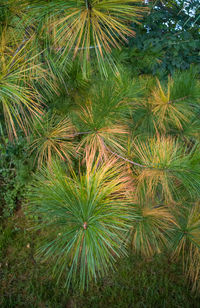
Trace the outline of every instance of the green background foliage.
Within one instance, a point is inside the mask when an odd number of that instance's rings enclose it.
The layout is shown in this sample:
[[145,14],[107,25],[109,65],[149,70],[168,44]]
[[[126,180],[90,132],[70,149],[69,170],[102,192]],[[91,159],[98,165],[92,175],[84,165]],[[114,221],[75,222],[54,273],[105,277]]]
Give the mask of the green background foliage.
[[[136,37],[129,40],[129,46],[122,50],[120,56],[122,60],[130,69],[135,74],[151,74],[163,77],[168,74],[172,74],[175,70],[186,70],[193,64],[199,67],[200,63],[200,56],[199,52],[200,38],[199,39],[200,24],[199,13],[200,15],[199,0],[189,1],[179,1],[179,5],[176,1],[156,1],[149,4],[152,5],[151,11],[144,16],[141,25],[134,24],[133,28],[137,33]],[[189,4],[183,9],[186,2]],[[192,12],[194,14],[187,15]]]

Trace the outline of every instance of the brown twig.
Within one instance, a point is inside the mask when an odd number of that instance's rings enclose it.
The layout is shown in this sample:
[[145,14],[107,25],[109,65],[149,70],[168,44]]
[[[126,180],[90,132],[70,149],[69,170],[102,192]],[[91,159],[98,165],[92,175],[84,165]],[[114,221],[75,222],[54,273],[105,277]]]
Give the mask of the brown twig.
[[132,164],[139,167],[144,168],[149,168],[148,166],[142,165],[126,158],[124,158],[124,157],[120,155],[115,152],[114,152],[109,148],[105,145],[104,140],[100,137],[102,141],[103,145],[107,151],[108,151],[117,157],[123,159],[123,160]]
[[168,101],[168,104],[176,103],[177,102],[182,101],[189,97],[190,96],[184,96],[184,97],[174,100]]

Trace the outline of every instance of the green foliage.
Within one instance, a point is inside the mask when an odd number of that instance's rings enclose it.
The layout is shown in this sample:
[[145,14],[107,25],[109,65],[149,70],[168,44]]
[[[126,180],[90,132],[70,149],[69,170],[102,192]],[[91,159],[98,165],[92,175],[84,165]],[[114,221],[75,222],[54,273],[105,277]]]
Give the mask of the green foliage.
[[161,1],[159,0],[150,2],[149,5],[151,11],[147,13],[142,22],[142,24],[134,24],[133,28],[137,33],[136,37],[129,40],[129,47],[122,50],[124,61],[134,74],[153,74],[159,77],[165,76],[172,73],[177,70],[183,71],[189,68],[192,63],[199,68],[199,51],[200,37],[199,28],[200,24],[199,13],[199,0],[185,1]]
[[199,290],[200,286],[200,217],[199,204],[197,203],[192,207],[188,206],[184,206],[181,211],[181,215],[178,218],[178,223],[174,231],[174,235],[175,239],[173,247],[173,255],[179,258],[181,254],[183,258],[183,266],[189,280],[193,281],[193,290]]
[[94,57],[96,58],[100,69],[104,76],[107,76],[105,61],[116,69],[116,66],[111,55],[112,48],[120,48],[123,42],[128,42],[127,36],[133,36],[135,32],[130,27],[130,21],[137,21],[141,17],[140,13],[145,9],[137,5],[141,0],[124,0],[122,4],[120,0],[96,0],[69,0],[65,2],[58,0],[49,2],[43,1],[33,1],[28,7],[28,13],[26,17],[29,23],[33,23],[33,19],[38,24],[41,31],[37,31],[40,36],[43,32],[43,36],[48,38],[51,48],[58,51],[63,60],[74,59],[77,55],[81,61],[83,71],[86,77],[88,70],[89,61]]
[[27,142],[23,138],[19,138],[15,144],[9,143],[7,139],[4,140],[5,144],[0,144],[0,216],[5,218],[13,214],[16,209],[20,207],[23,200],[25,196],[26,190],[26,186],[31,179],[32,165],[28,151]]
[[94,152],[105,158],[108,154],[108,149],[115,149],[119,152],[123,151],[124,142],[125,138],[128,134],[129,128],[128,126],[129,122],[128,116],[132,107],[133,109],[133,103],[129,101],[130,99],[134,100],[137,96],[137,92],[133,94],[135,87],[134,81],[130,81],[130,85],[128,88],[120,78],[112,78],[106,85],[101,82],[91,88],[89,94],[83,102],[77,106],[74,113],[72,114],[73,118],[73,122],[77,128],[78,131],[82,137],[80,143],[79,148],[82,148],[86,153],[90,153]]
[[194,148],[189,150],[182,144],[170,137],[159,137],[150,138],[145,142],[138,140],[134,142],[132,156],[134,160],[142,166],[144,166],[132,171],[136,174],[136,182],[138,193],[139,195],[146,186],[146,194],[152,198],[156,198],[156,196],[165,202],[169,202],[178,201],[186,192],[187,198],[191,197],[193,201],[199,195],[200,185],[200,181],[199,164],[200,160],[199,153],[199,148],[194,146]]
[[58,157],[63,160],[65,160],[71,163],[71,156],[75,154],[74,144],[72,143],[73,137],[74,139],[75,130],[69,118],[60,119],[54,115],[51,116],[47,114],[42,121],[35,122],[34,125],[33,140],[30,146],[30,151],[35,153],[35,159],[37,162],[38,167],[41,167],[43,163],[47,163],[49,167],[53,158]]
[[37,92],[31,84],[31,79],[35,79],[39,78],[41,71],[39,64],[34,64],[34,57],[27,59],[27,52],[25,52],[28,42],[19,47],[14,54],[10,56],[5,53],[2,54],[0,65],[0,110],[4,115],[4,119],[8,133],[10,139],[12,140],[14,135],[15,139],[17,136],[16,123],[27,135],[27,131],[30,126],[30,118],[38,117],[41,116],[42,112]]
[[[200,171],[199,139],[200,125],[200,88],[198,72],[198,61],[199,21],[197,0],[188,2],[171,0],[154,2],[142,25],[138,25],[139,12],[144,12],[143,6],[135,0],[129,1],[110,0],[66,1],[18,1],[10,0],[1,2],[0,23],[0,185],[1,216],[4,218],[14,213],[18,221],[22,202],[27,215],[27,225],[36,227],[36,248],[32,245],[30,236],[24,229],[24,238],[10,255],[22,248],[25,238],[29,241],[26,246],[34,264],[39,264],[35,257],[40,256],[48,274],[53,269],[52,283],[46,282],[51,290],[57,279],[56,299],[48,302],[46,288],[41,290],[46,306],[67,305],[58,301],[63,295],[58,286],[65,285],[64,291],[83,290],[105,279],[115,267],[118,257],[126,255],[130,250],[144,259],[171,257],[183,262],[183,271],[194,292],[199,293],[200,254],[199,213]],[[8,254],[18,230],[5,227],[7,221],[2,219],[1,253],[4,258]],[[155,306],[162,301],[163,306],[172,304],[162,298],[163,292],[153,279],[152,293],[146,292],[148,304]],[[37,289],[34,277],[33,284],[27,292],[32,300],[32,290]],[[7,295],[3,305],[13,306],[13,297],[9,302]],[[136,38],[128,40],[134,29],[138,30]],[[124,41],[128,45],[121,51],[116,51]],[[142,290],[147,284],[140,278]],[[182,302],[173,294],[179,306]],[[25,195],[29,183],[29,196]],[[8,142],[14,138],[18,141],[14,143]],[[32,181],[32,171],[37,173]],[[138,305],[146,305],[138,299]],[[164,284],[164,288],[168,288],[168,283]],[[45,306],[39,301],[38,306]],[[132,306],[131,298],[127,296]],[[163,286],[162,278],[159,283]]]
[[69,287],[71,280],[77,280],[77,274],[81,290],[88,286],[88,282],[93,278],[95,280],[108,272],[108,269],[113,268],[115,259],[121,255],[125,254],[125,247],[122,245],[127,227],[128,216],[127,218],[126,208],[121,200],[123,198],[128,179],[123,173],[122,164],[112,159],[100,166],[96,163],[89,161],[87,163],[86,173],[79,176],[72,174],[72,178],[65,175],[58,165],[52,169],[44,171],[42,175],[37,177],[33,187],[31,187],[29,197],[31,202],[28,208],[31,214],[39,216],[39,228],[48,228],[52,234],[52,239],[45,239],[46,243],[41,247],[39,252],[46,260],[52,257],[55,263],[54,271],[58,273],[58,278],[61,279],[62,274],[66,275],[65,282],[65,286]]
[[[199,82],[197,78],[197,75],[194,69],[183,72],[177,72],[168,77],[168,81],[161,81],[157,79],[153,80],[149,78],[141,81],[141,87],[146,87],[150,91],[145,91],[143,99],[138,100],[133,113],[133,120],[136,124],[136,129],[135,134],[144,134],[152,136],[159,131],[160,133],[164,134],[173,132],[173,135],[177,135],[182,134],[184,137],[184,130],[188,129],[187,135],[195,138],[195,129],[190,126],[194,123],[198,126],[199,117],[200,89]],[[196,135],[197,138],[198,133]]]
[[161,205],[159,206],[152,204],[151,200],[148,199],[144,204],[140,203],[141,204],[132,204],[132,210],[133,214],[138,218],[133,224],[131,232],[131,243],[134,250],[138,252],[144,256],[150,257],[153,255],[162,251],[164,247],[167,247],[169,243],[168,236],[169,238],[169,231],[172,230],[175,223],[175,221],[172,215],[167,208]]

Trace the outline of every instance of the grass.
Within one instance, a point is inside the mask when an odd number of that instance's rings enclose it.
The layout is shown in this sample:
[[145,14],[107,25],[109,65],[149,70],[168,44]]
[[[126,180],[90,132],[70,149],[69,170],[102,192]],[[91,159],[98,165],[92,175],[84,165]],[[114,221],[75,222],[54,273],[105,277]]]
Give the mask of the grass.
[[49,264],[36,262],[34,258],[34,252],[39,243],[40,239],[39,233],[28,230],[28,223],[20,210],[14,217],[6,221],[5,228],[3,223],[0,238],[0,308],[20,307],[43,308],[100,308],[107,307],[118,308],[157,307],[184,308],[188,307],[199,308],[200,297],[195,297],[186,285],[182,270],[181,264],[176,264],[169,261],[167,257],[160,254],[153,258],[146,260],[141,257],[132,255],[123,259],[118,263],[116,272],[105,277],[97,284],[90,284],[89,291],[80,294],[78,289],[70,290],[68,294],[65,289],[61,285],[56,285],[54,278],[50,277],[48,269]]

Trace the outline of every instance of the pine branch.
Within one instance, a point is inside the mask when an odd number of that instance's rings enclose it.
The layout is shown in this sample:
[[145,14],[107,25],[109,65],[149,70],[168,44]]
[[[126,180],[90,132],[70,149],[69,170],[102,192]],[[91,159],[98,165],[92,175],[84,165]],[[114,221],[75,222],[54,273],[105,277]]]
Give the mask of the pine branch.
[[104,140],[103,141],[102,137],[100,137],[103,144],[104,148],[117,157],[123,159],[123,160],[132,164],[139,167],[144,168],[149,168],[149,166],[142,165],[133,161],[123,157],[123,156],[120,155],[115,152],[114,152],[109,148],[105,145]]
[[181,101],[182,101],[188,98],[190,96],[184,96],[184,97],[174,100],[168,101],[167,105],[168,104],[170,104],[175,103]]

